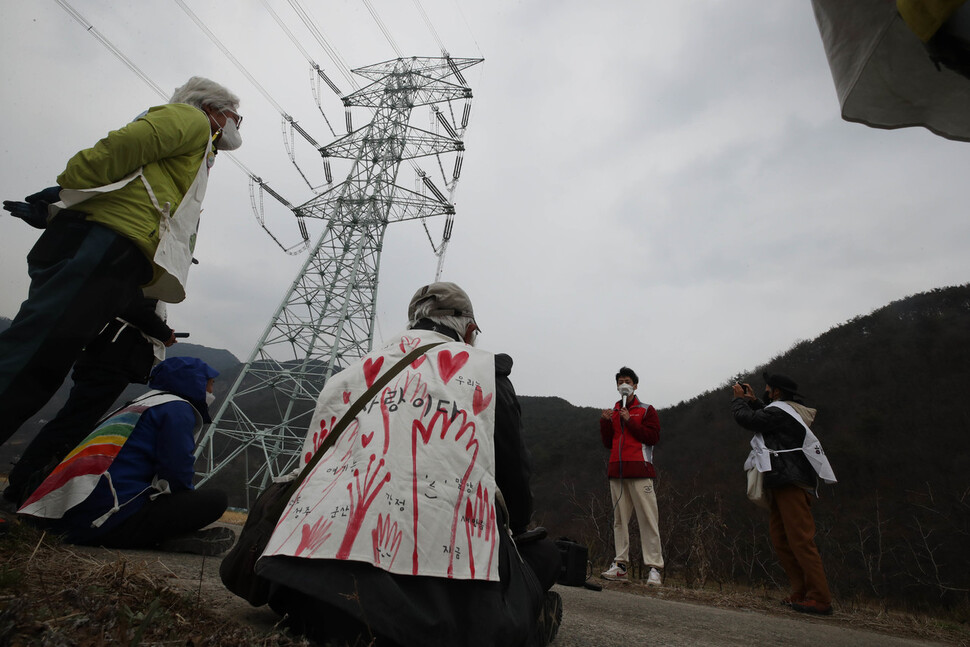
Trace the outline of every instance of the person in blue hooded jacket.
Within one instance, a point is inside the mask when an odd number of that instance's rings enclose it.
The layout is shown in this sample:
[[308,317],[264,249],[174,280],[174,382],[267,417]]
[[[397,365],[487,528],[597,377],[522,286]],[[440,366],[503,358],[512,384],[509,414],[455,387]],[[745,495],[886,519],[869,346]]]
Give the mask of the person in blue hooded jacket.
[[67,542],[118,548],[143,548],[216,555],[228,549],[235,539],[232,530],[222,527],[204,528],[219,519],[228,507],[227,493],[214,489],[195,490],[193,483],[196,438],[204,423],[212,422],[207,406],[212,402],[214,379],[219,373],[197,358],[172,357],[156,365],[148,382],[152,390],[109,415],[99,426],[71,451],[20,508],[19,513],[37,518],[46,526],[65,535]]

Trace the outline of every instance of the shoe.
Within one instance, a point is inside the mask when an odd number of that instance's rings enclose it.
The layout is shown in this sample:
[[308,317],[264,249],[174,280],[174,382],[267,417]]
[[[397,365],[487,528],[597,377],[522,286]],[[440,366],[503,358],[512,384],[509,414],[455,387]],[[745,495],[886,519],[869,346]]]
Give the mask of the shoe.
[[655,567],[651,567],[648,575],[647,582],[647,586],[653,586],[658,587],[662,586],[662,581],[661,576],[659,572]]
[[796,612],[820,615],[832,615],[833,610],[831,605],[824,605],[816,601],[809,598],[805,598],[797,601],[792,601],[791,606]]
[[545,596],[537,625],[538,636],[540,645],[546,645],[554,641],[561,623],[563,611],[562,599],[559,593],[551,591],[546,591]]
[[236,538],[235,532],[229,528],[219,526],[196,531],[166,539],[159,543],[157,547],[160,551],[188,553],[206,556],[214,556],[223,553],[232,546]]
[[804,596],[800,593],[793,593],[781,600],[780,604],[784,606],[791,607],[793,603],[796,603],[802,601]]
[[600,574],[603,579],[614,581],[627,581],[627,568],[625,564],[617,562],[613,562],[610,568],[606,571]]

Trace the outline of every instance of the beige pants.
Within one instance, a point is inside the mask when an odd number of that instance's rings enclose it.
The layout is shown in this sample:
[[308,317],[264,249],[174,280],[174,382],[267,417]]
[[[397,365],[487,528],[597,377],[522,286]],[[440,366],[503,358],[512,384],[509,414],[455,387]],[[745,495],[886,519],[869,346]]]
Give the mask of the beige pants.
[[611,499],[614,510],[614,529],[615,556],[614,561],[629,564],[629,524],[632,513],[635,509],[640,530],[641,546],[644,565],[662,570],[664,565],[659,531],[657,499],[654,489],[654,479],[649,478],[631,479],[620,479],[610,478]]

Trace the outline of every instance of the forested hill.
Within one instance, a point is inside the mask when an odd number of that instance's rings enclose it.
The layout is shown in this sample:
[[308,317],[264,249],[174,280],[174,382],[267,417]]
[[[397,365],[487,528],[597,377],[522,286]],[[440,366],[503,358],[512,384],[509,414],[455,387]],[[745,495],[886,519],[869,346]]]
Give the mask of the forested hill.
[[[840,480],[836,486],[823,486],[816,510],[820,544],[836,587],[842,591],[966,605],[970,580],[970,409],[970,284],[911,296],[838,326],[811,341],[805,341],[742,376],[760,393],[762,371],[785,373],[797,381],[807,404],[819,408],[814,428]],[[780,578],[777,567],[767,567],[771,551],[751,538],[764,535],[765,515],[745,500],[742,464],[749,450],[750,435],[735,424],[730,413],[732,376],[724,376],[724,386],[658,412],[663,430],[654,458],[660,475],[661,524],[668,568],[682,569],[690,577],[723,579]],[[610,513],[605,474],[606,451],[600,444],[596,409],[574,407],[559,398],[522,398],[523,417],[534,456],[538,519],[555,533],[583,539],[602,563],[611,557]]]

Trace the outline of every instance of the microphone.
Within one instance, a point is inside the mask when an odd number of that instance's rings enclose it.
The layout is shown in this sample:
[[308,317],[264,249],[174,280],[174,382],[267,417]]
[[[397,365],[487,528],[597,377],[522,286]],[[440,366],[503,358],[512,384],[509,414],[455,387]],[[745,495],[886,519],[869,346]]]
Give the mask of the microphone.
[[622,407],[620,408],[626,408],[627,402],[627,396],[628,395],[624,394],[622,396]]

